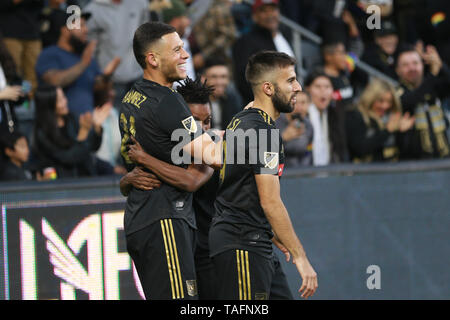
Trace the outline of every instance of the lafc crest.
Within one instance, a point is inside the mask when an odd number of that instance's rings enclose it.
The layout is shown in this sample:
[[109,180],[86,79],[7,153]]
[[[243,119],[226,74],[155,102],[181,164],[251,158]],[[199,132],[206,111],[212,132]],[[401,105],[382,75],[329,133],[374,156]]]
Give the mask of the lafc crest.
[[264,160],[265,168],[273,169],[277,167],[278,166],[279,158],[279,154],[276,152],[264,152]]
[[194,116],[191,116],[187,118],[183,120],[182,119],[182,123],[185,129],[190,133],[196,133],[197,131],[197,124],[193,117]]
[[186,285],[189,296],[196,296],[198,293],[197,288],[197,284],[196,280],[186,280]]

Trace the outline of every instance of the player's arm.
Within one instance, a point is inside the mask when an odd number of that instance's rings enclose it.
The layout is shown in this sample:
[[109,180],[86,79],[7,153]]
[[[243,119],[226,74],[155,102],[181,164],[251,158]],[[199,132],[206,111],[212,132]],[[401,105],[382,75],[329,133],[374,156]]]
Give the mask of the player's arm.
[[212,175],[214,170],[206,165],[196,164],[192,164],[186,169],[173,165],[169,164],[154,157],[145,152],[141,146],[135,138],[131,136],[130,140],[134,143],[129,145],[128,156],[134,162],[150,170],[163,181],[177,188],[190,192],[194,192],[207,182]]
[[209,133],[204,133],[183,147],[183,151],[188,153],[194,158],[211,167],[216,170],[220,169],[222,165],[222,142],[221,138],[223,137],[224,131],[215,131],[216,139],[221,139],[218,141],[214,141]]
[[264,174],[255,174],[255,178],[261,205],[268,220],[274,232],[276,238],[291,254],[294,262],[303,280],[302,285],[299,292],[302,292],[302,297],[306,298],[314,294],[318,285],[316,273],[310,264],[302,245],[295,232],[288,213],[281,199],[279,179],[278,175]]
[[139,167],[135,167],[132,171],[129,172],[121,178],[120,183],[120,190],[123,196],[128,196],[129,193],[132,187],[143,190],[149,190],[160,187],[161,181],[157,179],[157,177],[151,173],[147,172],[143,170]]

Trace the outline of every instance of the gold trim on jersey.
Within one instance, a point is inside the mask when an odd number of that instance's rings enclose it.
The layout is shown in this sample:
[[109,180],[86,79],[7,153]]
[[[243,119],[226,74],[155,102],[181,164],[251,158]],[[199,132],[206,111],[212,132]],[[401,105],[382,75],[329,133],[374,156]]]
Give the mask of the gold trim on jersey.
[[184,293],[182,280],[180,268],[176,243],[171,219],[163,219],[165,220],[160,220],[161,228],[163,236],[168,268],[170,281],[171,285],[172,295],[172,299],[177,299],[184,298]]
[[248,251],[240,250],[236,250],[237,271],[238,275],[239,300],[251,300],[251,290],[250,273],[249,266]]
[[269,115],[264,111],[262,110],[258,110],[258,113],[262,116],[264,120],[267,124],[271,125],[273,124],[272,121],[273,121]]

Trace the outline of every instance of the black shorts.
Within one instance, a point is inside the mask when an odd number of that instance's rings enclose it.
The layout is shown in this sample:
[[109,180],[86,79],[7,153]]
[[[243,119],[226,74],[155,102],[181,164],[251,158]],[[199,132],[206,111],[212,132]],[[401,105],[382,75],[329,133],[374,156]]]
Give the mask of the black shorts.
[[195,230],[188,225],[183,219],[162,219],[126,237],[127,243],[127,250],[133,261],[137,270],[146,299],[164,300],[177,299],[198,299],[196,275],[194,260]]
[[200,300],[213,300],[217,299],[217,275],[214,266],[210,257],[205,251],[199,253],[197,249],[195,256],[195,262],[197,275],[198,293]]
[[286,277],[281,267],[278,257],[275,255],[269,259],[250,251],[242,250],[229,250],[222,253],[215,255],[212,259],[216,272],[221,277],[218,277],[218,295],[220,300],[268,300],[285,299],[292,300],[293,297],[289,288]]

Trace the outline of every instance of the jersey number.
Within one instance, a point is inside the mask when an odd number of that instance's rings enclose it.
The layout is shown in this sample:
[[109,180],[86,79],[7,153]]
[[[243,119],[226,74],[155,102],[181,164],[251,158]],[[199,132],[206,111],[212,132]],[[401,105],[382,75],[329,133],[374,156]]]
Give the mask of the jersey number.
[[130,135],[134,136],[134,138],[136,134],[135,123],[135,118],[131,115],[127,121],[127,119],[124,113],[120,113],[120,125],[123,131],[123,136],[121,142],[121,147],[120,152],[122,156],[127,164],[131,164],[132,162],[128,157],[126,145],[129,143]]

